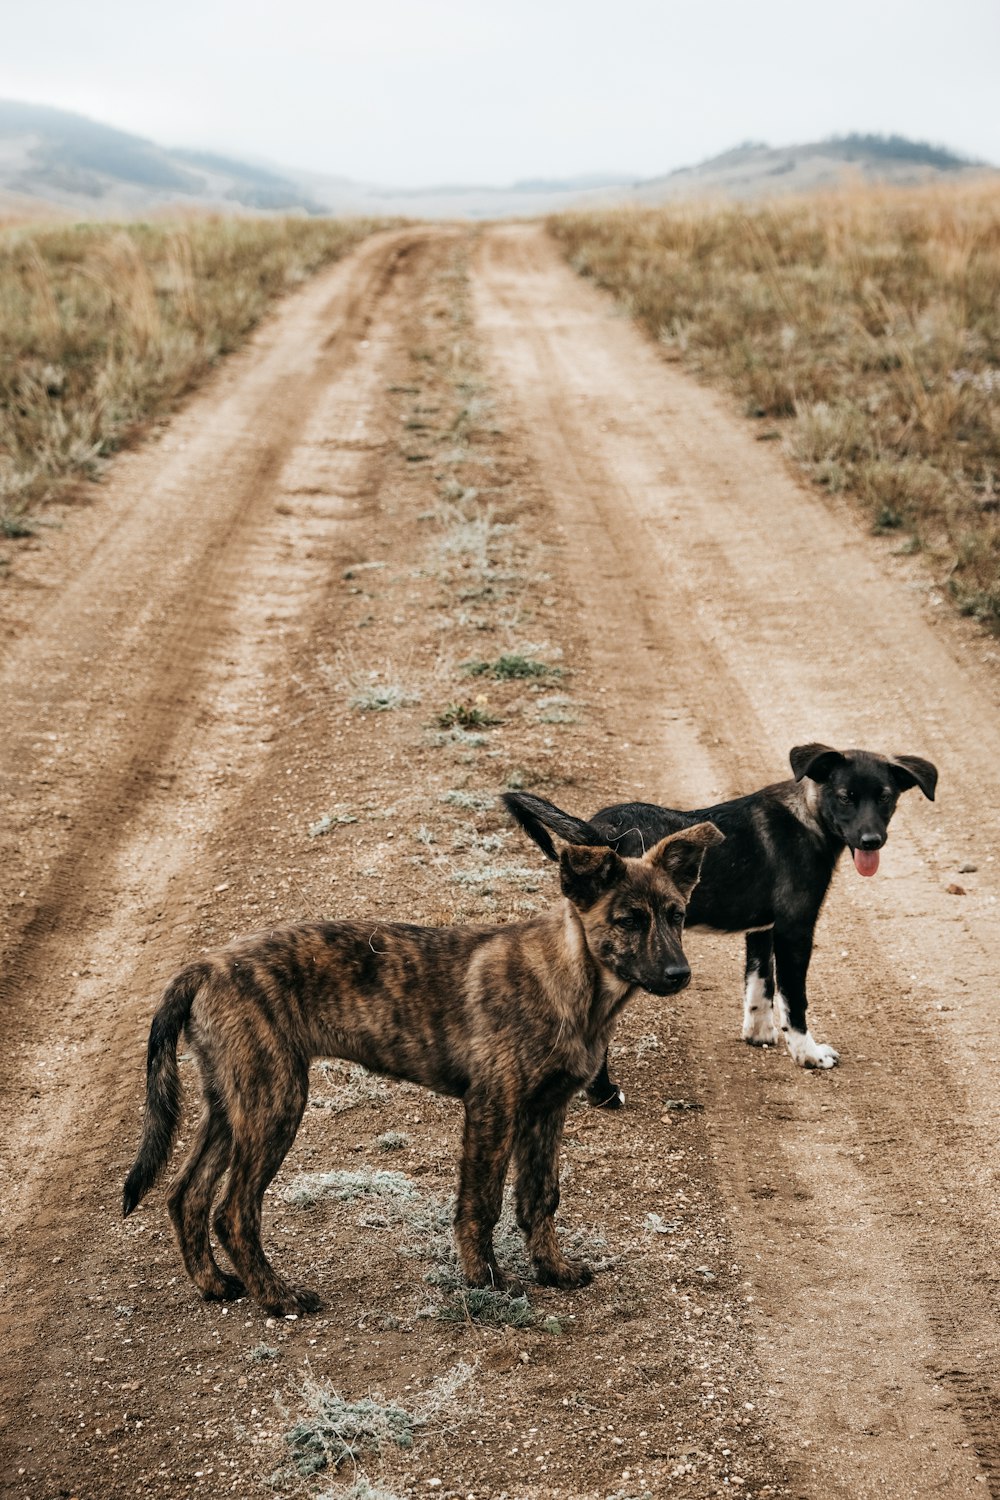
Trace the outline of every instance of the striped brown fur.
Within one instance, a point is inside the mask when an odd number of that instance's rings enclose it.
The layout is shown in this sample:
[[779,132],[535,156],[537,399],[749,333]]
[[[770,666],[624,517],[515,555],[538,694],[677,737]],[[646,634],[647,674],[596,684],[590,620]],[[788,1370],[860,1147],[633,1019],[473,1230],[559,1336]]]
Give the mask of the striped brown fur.
[[[492,1242],[509,1161],[516,1161],[516,1213],[540,1282],[562,1286],[584,1285],[591,1273],[561,1253],[552,1221],[559,1201],[558,1154],[567,1102],[600,1066],[616,1016],[638,987],[666,995],[684,987],[691,975],[681,948],[682,917],[706,847],[722,838],[710,823],[670,835],[641,858],[622,858],[602,844],[560,846],[561,901],[536,919],[500,927],[428,927],[367,922],[316,922],[249,936],[204,956],[172,979],[151,1024],[147,1062],[147,1100],[141,1146],[125,1185],[123,1207],[126,1217],[149,1191],[167,1161],[181,1112],[176,1052],[182,1030],[198,1065],[202,1111],[195,1141],[169,1191],[168,1205],[187,1270],[206,1299],[254,1298],[272,1313],[314,1311],[321,1303],[314,1291],[289,1284],[269,1263],[261,1243],[262,1197],[293,1142],[306,1103],[310,1059],[334,1055],[462,1099],[466,1117],[454,1230],[463,1270],[472,1285],[501,1288],[509,1284],[496,1263]],[[212,1248],[210,1224],[237,1274],[221,1270]],[[226,1171],[229,1175],[213,1220],[212,1204]],[[505,799],[516,817],[517,793]]]

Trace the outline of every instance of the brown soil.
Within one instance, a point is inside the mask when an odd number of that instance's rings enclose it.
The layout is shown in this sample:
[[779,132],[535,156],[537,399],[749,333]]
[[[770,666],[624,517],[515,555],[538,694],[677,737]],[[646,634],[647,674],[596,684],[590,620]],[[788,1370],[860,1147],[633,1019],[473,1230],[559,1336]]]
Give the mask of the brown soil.
[[[917,565],[860,533],[849,513],[802,489],[724,402],[693,385],[561,262],[538,228],[410,229],[375,237],[292,299],[157,438],[117,463],[97,496],[16,555],[0,601],[2,999],[3,1494],[21,1497],[213,1496],[348,1490],[483,1497],[1000,1495],[997,1221],[994,1158],[1000,1103],[996,1002],[1000,712],[995,648],[941,611]],[[700,803],[781,777],[790,745],[812,739],[929,756],[942,770],[939,803],[903,802],[876,881],[840,872],[820,927],[812,980],[814,1032],[840,1049],[841,1067],[817,1076],[739,1043],[740,940],[689,934],[696,983],[679,1001],[638,1000],[626,1015],[615,1057],[630,1107],[616,1116],[574,1106],[566,1133],[562,1225],[601,1270],[593,1286],[573,1295],[532,1288],[533,1327],[476,1323],[456,1293],[445,1227],[461,1118],[455,1104],[330,1067],[315,1070],[314,1104],[268,1201],[266,1241],[281,1267],[323,1291],[323,1314],[276,1323],[251,1305],[201,1305],[181,1268],[159,1190],[122,1225],[120,1187],[136,1144],[149,1013],[164,979],[200,946],[276,920],[359,914],[433,921],[509,917],[551,897],[552,872],[495,808],[504,785],[526,784],[583,814],[618,796]],[[285,1438],[308,1413],[308,1383],[428,1415],[408,1447],[386,1445],[311,1477]],[[286,1190],[302,1173],[352,1170],[359,1196],[298,1202]],[[553,669],[545,676],[496,682],[461,665],[520,653]]]

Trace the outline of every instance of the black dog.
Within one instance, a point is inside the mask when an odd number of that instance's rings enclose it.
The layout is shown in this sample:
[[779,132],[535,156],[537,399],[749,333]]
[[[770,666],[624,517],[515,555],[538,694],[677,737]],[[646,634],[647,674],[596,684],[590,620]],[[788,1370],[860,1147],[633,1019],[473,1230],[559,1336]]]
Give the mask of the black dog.
[[[743,1038],[752,1045],[773,1045],[781,1028],[794,1061],[804,1067],[831,1068],[839,1059],[833,1047],[815,1042],[807,1027],[806,977],[812,949],[814,929],[838,859],[850,847],[859,874],[874,876],[899,794],[917,785],[928,799],[934,800],[938,771],[929,761],[913,756],[887,757],[861,749],[838,751],[818,743],[792,748],[789,759],[795,777],[714,807],[684,812],[646,803],[625,803],[601,809],[585,824],[559,830],[564,838],[592,838],[594,831],[621,855],[637,855],[671,831],[709,820],[725,835],[725,842],[706,851],[701,877],[687,908],[685,924],[747,934]],[[625,1096],[610,1077],[606,1060],[586,1091],[594,1104],[617,1109]]]

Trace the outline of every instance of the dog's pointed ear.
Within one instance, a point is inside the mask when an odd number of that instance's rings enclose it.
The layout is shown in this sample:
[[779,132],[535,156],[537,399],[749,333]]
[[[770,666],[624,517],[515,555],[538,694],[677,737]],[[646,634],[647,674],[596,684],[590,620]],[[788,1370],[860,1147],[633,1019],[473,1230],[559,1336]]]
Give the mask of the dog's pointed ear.
[[928,800],[934,801],[938,776],[937,768],[930,762],[919,757],[902,755],[893,757],[889,761],[890,774],[901,792],[918,786]]
[[578,909],[586,911],[608,890],[621,881],[625,873],[625,861],[606,845],[579,845],[567,843],[562,845],[559,856],[561,891]]
[[702,822],[669,835],[656,844],[644,857],[645,861],[658,867],[670,877],[686,901],[700,878],[703,859],[707,850],[723,842],[725,837],[712,822]]
[[555,834],[558,840],[570,845],[607,846],[607,841],[590,824],[567,813],[541,797],[526,792],[505,792],[501,799],[508,812],[550,860],[558,862],[560,856],[551,834]]
[[825,782],[835,767],[846,762],[848,758],[843,753],[821,743],[812,743],[795,747],[790,752],[789,759],[796,780],[800,781],[804,777],[808,777],[812,780],[819,783]]

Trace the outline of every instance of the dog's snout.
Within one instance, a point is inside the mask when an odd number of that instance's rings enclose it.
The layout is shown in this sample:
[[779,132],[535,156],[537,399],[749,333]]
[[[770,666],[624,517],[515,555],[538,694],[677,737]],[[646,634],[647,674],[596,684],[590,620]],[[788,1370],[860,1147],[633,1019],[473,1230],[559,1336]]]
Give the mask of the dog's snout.
[[663,971],[664,982],[672,989],[681,989],[689,983],[691,976],[690,966],[685,963],[681,964],[668,965]]
[[858,847],[866,851],[871,851],[879,849],[885,844],[885,835],[872,832],[863,834],[860,837]]

